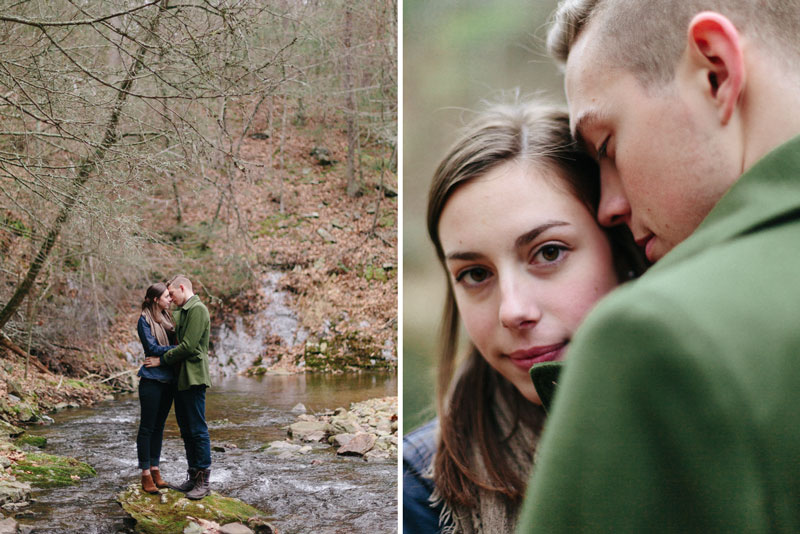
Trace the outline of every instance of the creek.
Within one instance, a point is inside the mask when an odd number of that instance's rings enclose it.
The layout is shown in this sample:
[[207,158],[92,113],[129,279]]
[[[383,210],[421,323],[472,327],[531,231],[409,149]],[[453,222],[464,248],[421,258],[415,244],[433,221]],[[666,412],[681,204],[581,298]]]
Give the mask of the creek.
[[[231,377],[217,379],[207,395],[207,415],[213,448],[223,449],[212,452],[212,489],[226,495],[238,498],[267,513],[281,534],[313,532],[323,534],[370,532],[397,532],[397,460],[369,462],[353,457],[337,457],[331,447],[318,442],[309,454],[280,458],[258,450],[269,442],[286,438],[285,426],[296,420],[295,405],[302,402],[310,413],[325,412],[371,398],[397,395],[397,375],[392,373],[266,375],[257,378]],[[53,415],[56,422],[50,426],[29,427],[26,432],[48,438],[45,452],[78,458],[96,468],[98,476],[68,488],[35,492],[33,504],[16,516],[20,524],[33,526],[32,533],[85,534],[111,534],[125,532],[125,515],[114,497],[132,481],[138,481],[135,442],[139,413],[137,395],[125,395],[89,408],[67,410]],[[161,467],[164,479],[180,482],[185,476],[185,456],[173,412],[169,417],[165,433]]]

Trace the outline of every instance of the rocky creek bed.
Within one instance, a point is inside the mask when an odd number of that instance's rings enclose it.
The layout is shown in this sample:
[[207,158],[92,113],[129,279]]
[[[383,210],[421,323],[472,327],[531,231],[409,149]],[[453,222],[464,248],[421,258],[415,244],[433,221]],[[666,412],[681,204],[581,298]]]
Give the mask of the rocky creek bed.
[[[184,508],[189,501],[171,490],[155,497],[137,491],[138,472],[136,468],[134,439],[138,418],[138,398],[126,395],[97,403],[93,408],[66,409],[52,415],[56,424],[0,425],[0,533],[71,533],[174,532],[195,534],[296,533],[312,531],[325,534],[351,530],[393,531],[396,527],[397,398],[386,394],[397,392],[395,374],[363,374],[359,375],[300,375],[226,379],[211,389],[207,408],[212,437],[212,487],[215,498],[202,500],[200,510]],[[180,437],[171,416],[165,436],[162,470],[167,480],[180,480],[186,469]],[[144,517],[167,517],[172,511],[172,531],[161,525],[155,530],[140,518],[133,525],[134,507],[144,511]],[[227,514],[211,504],[218,498],[227,502],[222,508],[243,507],[237,514]],[[306,432],[308,425],[316,425],[316,431]],[[39,412],[40,424],[49,417]]]

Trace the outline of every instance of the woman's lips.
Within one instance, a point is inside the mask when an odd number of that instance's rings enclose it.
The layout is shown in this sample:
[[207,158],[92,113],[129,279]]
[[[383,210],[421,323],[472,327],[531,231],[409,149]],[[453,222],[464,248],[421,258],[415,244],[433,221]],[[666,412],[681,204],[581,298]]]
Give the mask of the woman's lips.
[[568,342],[566,341],[560,343],[547,346],[540,346],[518,351],[508,354],[508,356],[515,365],[527,371],[535,364],[550,361],[555,361],[561,359],[562,353]]

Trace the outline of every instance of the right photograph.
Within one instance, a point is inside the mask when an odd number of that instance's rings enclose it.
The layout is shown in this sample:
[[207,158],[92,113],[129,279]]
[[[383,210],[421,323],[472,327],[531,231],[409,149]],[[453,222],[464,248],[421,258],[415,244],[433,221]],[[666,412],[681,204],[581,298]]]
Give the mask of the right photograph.
[[800,410],[800,338],[796,325],[800,319],[800,180],[800,95],[800,52],[796,44],[800,5],[795,2],[676,2],[668,0],[568,0],[560,2],[404,2],[403,196],[403,442],[402,521],[404,533],[741,532],[792,532],[799,529],[800,429],[786,422]]

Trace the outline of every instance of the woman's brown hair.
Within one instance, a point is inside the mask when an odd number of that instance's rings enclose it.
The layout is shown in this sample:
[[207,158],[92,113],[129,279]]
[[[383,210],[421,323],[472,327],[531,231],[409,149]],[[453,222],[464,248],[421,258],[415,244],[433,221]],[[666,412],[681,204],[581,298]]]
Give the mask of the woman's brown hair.
[[152,318],[163,326],[168,331],[174,330],[174,324],[168,313],[160,313],[156,306],[156,302],[168,288],[166,284],[158,281],[147,288],[141,307],[142,311],[149,310]]
[[[475,506],[478,487],[503,494],[514,502],[519,502],[524,493],[527,480],[510,465],[505,445],[510,435],[502,435],[492,407],[500,394],[508,406],[515,421],[511,433],[520,424],[528,425],[539,433],[544,417],[543,409],[532,404],[512,385],[491,367],[471,343],[466,360],[457,371],[459,316],[452,287],[448,282],[440,334],[440,355],[437,384],[437,403],[440,431],[434,467],[435,486],[446,501],[470,507]],[[523,160],[552,170],[566,188],[595,216],[599,199],[599,177],[596,162],[577,147],[570,134],[568,114],[559,107],[539,102],[492,106],[471,123],[437,168],[430,188],[427,217],[428,232],[443,268],[445,264],[438,229],[440,216],[449,198],[461,185],[482,176],[503,163],[514,160]],[[620,282],[644,271],[644,263],[626,227],[607,230]],[[481,477],[473,463],[473,450],[479,452],[487,476]]]

